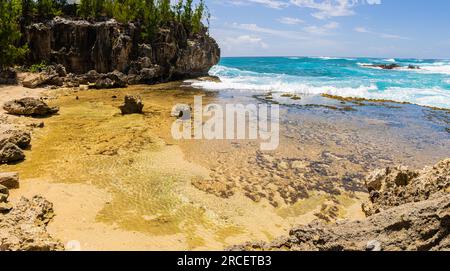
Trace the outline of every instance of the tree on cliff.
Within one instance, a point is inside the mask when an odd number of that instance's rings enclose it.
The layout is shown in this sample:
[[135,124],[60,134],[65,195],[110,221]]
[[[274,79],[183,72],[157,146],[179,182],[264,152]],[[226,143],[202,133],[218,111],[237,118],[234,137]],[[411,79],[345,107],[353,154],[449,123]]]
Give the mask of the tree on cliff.
[[43,19],[48,19],[61,14],[61,11],[59,5],[58,7],[58,3],[64,2],[66,1],[48,0],[37,0],[36,6],[38,18]]
[[21,35],[19,23],[19,19],[22,13],[22,5],[20,0],[1,0],[0,3],[0,70],[15,63],[24,57],[28,49],[24,46],[22,47],[18,45]]

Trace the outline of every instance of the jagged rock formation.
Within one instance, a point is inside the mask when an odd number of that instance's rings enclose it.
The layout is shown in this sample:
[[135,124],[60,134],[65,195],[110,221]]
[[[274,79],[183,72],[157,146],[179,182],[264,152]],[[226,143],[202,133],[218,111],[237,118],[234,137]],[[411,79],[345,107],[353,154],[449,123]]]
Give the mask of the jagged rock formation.
[[446,159],[433,167],[428,167],[420,171],[409,170],[407,167],[396,167],[377,170],[370,174],[366,179],[366,185],[370,194],[370,201],[363,204],[363,210],[368,217],[375,214],[406,203],[417,202],[433,198],[437,198],[445,194],[450,193],[450,159]]
[[[20,161],[24,159],[26,154],[21,150],[29,147],[31,140],[31,136],[30,132],[24,130],[16,129],[12,129],[6,128],[4,129],[0,129],[0,164]],[[4,180],[2,174],[0,174],[0,180]]]
[[367,181],[368,186],[371,191],[371,203],[365,205],[370,210],[368,219],[361,221],[341,221],[334,224],[324,224],[318,221],[292,229],[288,237],[282,237],[271,243],[251,242],[233,247],[229,250],[306,250],[323,251],[362,250],[373,251],[384,250],[388,251],[405,250],[417,251],[430,250],[450,250],[450,159],[447,159],[433,167],[430,167],[418,172],[399,167],[392,169],[386,169],[377,171],[368,176]]
[[[116,71],[126,76],[126,82],[130,84],[143,83],[156,83],[176,79],[188,78],[205,75],[212,66],[218,63],[220,56],[220,50],[215,40],[208,36],[205,30],[197,34],[188,34],[185,28],[180,24],[174,23],[164,28],[159,29],[151,43],[145,43],[141,42],[139,25],[131,23],[122,24],[113,19],[101,22],[90,22],[83,20],[73,20],[57,17],[46,23],[38,23],[28,26],[26,32],[26,39],[30,49],[29,63],[39,63],[43,61],[53,64],[62,64],[70,74],[66,75],[73,86],[87,81],[96,83],[99,78],[76,77],[94,70],[100,74],[107,74]],[[109,76],[103,78],[98,87],[109,86],[116,81]]]
[[49,235],[46,230],[46,227],[53,217],[53,205],[42,197],[40,196],[36,196],[31,199],[22,198],[15,206],[11,206],[12,210],[4,214],[0,214],[0,251],[43,251],[64,250],[64,246],[60,241],[56,240]]

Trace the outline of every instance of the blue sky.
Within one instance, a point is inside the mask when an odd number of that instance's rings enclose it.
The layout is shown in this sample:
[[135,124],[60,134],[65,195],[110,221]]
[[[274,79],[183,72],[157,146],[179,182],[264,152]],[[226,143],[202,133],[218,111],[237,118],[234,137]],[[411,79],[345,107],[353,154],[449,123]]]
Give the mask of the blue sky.
[[379,57],[450,58],[450,1],[446,0],[221,0],[205,0],[212,14],[211,27],[211,34],[219,43],[225,56],[362,56]]

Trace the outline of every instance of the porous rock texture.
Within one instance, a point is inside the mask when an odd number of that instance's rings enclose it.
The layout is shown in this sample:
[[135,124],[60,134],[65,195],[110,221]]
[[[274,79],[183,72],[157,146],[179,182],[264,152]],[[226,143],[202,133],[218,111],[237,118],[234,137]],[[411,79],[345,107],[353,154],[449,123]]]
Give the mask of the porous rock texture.
[[5,214],[0,214],[0,251],[45,251],[64,250],[63,244],[49,235],[46,230],[47,225],[53,217],[53,205],[42,197],[40,196],[36,196],[31,199],[22,198],[16,205],[12,207],[12,210]]
[[397,251],[405,250],[409,251],[450,250],[450,159],[446,159],[433,167],[428,167],[420,171],[415,171],[402,167],[389,168],[375,171],[367,177],[366,183],[370,192],[370,203],[366,203],[362,206],[368,216],[364,221],[340,221],[334,224],[325,224],[317,221],[305,226],[299,226],[291,230],[288,237],[282,237],[270,243],[260,242],[250,242],[228,248],[232,250],[278,250],[311,251],[381,251]]
[[[98,87],[116,87],[123,86],[123,84],[115,85],[116,80],[112,78],[110,73],[115,71],[116,75],[121,74],[125,77],[128,84],[149,83],[157,83],[171,80],[188,78],[206,75],[211,67],[219,62],[220,50],[215,40],[209,37],[205,28],[198,33],[189,33],[183,25],[175,22],[159,29],[152,40],[148,42],[142,41],[140,26],[134,23],[122,24],[113,19],[97,22],[91,22],[84,20],[76,20],[59,17],[53,19],[44,23],[36,23],[28,26],[25,35],[30,51],[28,62],[33,63],[47,62],[46,63],[64,66],[68,74],[60,77],[69,85],[83,84],[87,82],[97,84],[97,80],[103,80],[98,83]],[[87,74],[92,71],[97,72],[99,76],[89,77],[77,75]]]

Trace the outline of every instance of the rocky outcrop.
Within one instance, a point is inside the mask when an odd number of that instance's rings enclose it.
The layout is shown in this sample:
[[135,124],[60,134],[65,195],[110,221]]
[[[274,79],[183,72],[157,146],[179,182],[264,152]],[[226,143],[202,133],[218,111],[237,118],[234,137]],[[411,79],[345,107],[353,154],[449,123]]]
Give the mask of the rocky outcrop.
[[33,98],[24,98],[20,99],[14,100],[8,102],[3,105],[3,109],[10,114],[16,115],[33,116],[45,116],[53,114],[59,111],[59,107],[49,107],[46,103],[39,99]]
[[[392,70],[397,69],[404,68],[404,67],[398,64],[394,63],[390,64],[366,64],[361,66],[365,67],[378,68],[385,70]],[[420,69],[420,67],[418,66],[413,65],[409,65],[405,68],[410,69]]]
[[50,222],[54,215],[53,210],[53,205],[42,197],[40,196],[34,196],[31,200],[23,198],[14,206],[8,206],[11,210],[2,215],[0,212],[0,251],[45,251],[64,250],[64,246],[60,241],[56,240],[49,235],[46,230],[46,226]]
[[140,114],[143,112],[143,108],[144,106],[142,102],[142,100],[139,96],[135,96],[127,95],[124,100],[124,104],[120,106],[120,109],[123,115],[130,114]]
[[291,230],[288,237],[282,237],[270,243],[258,242],[251,242],[231,247],[230,250],[263,250],[336,251],[352,250],[361,251],[396,251],[401,250],[416,251],[439,250],[450,250],[450,197],[449,184],[450,160],[447,159],[433,167],[429,167],[421,171],[411,171],[401,167],[380,170],[368,175],[367,184],[371,191],[371,201],[369,211],[370,216],[366,220],[360,221],[341,221],[334,224],[327,224],[317,221],[305,226],[300,226]]
[[73,20],[57,17],[46,23],[38,23],[28,26],[25,34],[30,50],[29,63],[39,63],[44,62],[63,65],[69,73],[65,81],[67,85],[77,85],[84,79],[78,76],[93,70],[102,75],[88,82],[100,80],[94,84],[98,87],[118,87],[124,84],[114,85],[117,81],[106,75],[115,71],[126,75],[126,82],[130,84],[145,83],[156,83],[165,81],[206,75],[209,69],[219,61],[220,50],[216,42],[204,30],[197,34],[190,33],[180,24],[174,23],[159,30],[152,41],[148,43],[144,43],[141,38],[139,25],[134,23],[121,24],[113,19],[101,22],[90,22],[83,20]]
[[[9,163],[16,162],[24,160],[25,156],[24,152],[21,150],[28,148],[30,144],[31,140],[31,135],[28,131],[17,129],[10,129],[6,128],[0,130],[0,164],[5,163]],[[0,181],[4,180],[3,177],[0,173]]]
[[432,198],[437,198],[445,194],[450,194],[450,159],[447,159],[432,167],[428,167],[420,171],[410,170],[405,167],[396,167],[377,170],[370,174],[366,179],[366,185],[370,194],[370,201],[363,204],[363,210],[367,216],[382,212],[391,208],[407,203],[423,201]]

